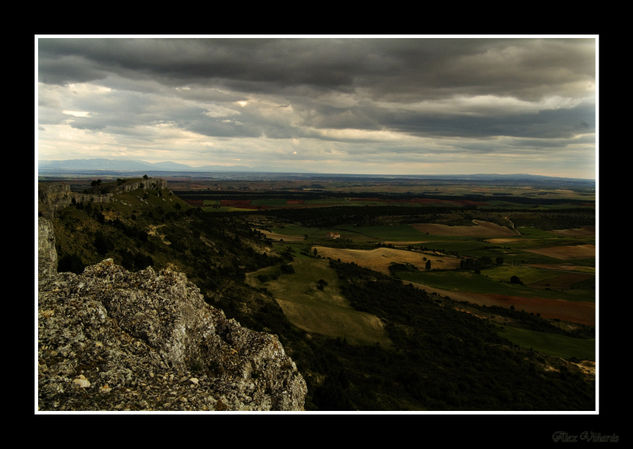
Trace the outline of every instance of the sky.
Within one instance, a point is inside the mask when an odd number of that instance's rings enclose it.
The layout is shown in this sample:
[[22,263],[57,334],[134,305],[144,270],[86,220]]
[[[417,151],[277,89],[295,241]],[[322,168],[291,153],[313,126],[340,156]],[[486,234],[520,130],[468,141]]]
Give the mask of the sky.
[[38,160],[93,159],[128,159],[156,162],[170,161],[197,167],[208,165],[285,172],[384,174],[431,174],[518,173],[595,179],[597,159],[597,36],[561,36],[301,36],[36,36],[36,151]]

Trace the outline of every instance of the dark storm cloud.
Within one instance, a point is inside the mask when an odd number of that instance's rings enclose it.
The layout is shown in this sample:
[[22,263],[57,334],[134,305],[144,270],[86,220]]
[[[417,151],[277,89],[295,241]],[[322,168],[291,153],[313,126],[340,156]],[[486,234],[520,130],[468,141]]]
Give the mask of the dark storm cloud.
[[381,117],[376,119],[388,129],[418,136],[455,136],[482,138],[489,136],[503,136],[553,138],[569,138],[576,134],[594,131],[594,108],[590,105],[581,105],[576,107],[568,109],[546,110],[535,113],[508,115],[479,116],[457,115],[446,116],[424,113],[389,111],[381,111]]
[[[311,40],[241,39],[47,39],[39,41],[40,81],[51,83],[65,83],[98,79],[107,72],[114,73],[124,77],[148,77],[170,85],[201,84],[218,83],[251,91],[267,91],[285,86],[306,85],[333,87],[348,85],[353,81],[354,71],[350,56],[344,51],[322,51],[323,44]],[[76,64],[68,64],[64,72],[58,61],[65,58],[74,58]]]
[[364,88],[376,98],[390,98],[409,101],[413,98],[432,98],[463,93],[474,94],[518,95],[530,98],[572,88],[574,82],[594,78],[593,40],[577,39],[368,39],[314,39],[308,38],[286,39],[43,39],[39,41],[40,80],[49,83],[77,82],[98,79],[110,72],[126,77],[149,77],[171,85],[220,83],[225,86],[251,92],[271,92],[280,89],[302,89],[350,91],[355,88]]

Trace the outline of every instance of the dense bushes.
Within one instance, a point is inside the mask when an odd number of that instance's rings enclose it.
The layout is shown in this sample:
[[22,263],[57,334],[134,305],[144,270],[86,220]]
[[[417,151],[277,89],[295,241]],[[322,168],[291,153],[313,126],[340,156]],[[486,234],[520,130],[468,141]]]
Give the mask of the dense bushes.
[[[356,381],[367,384],[369,378],[374,378],[373,387],[377,397],[390,397],[395,404],[419,404],[423,407],[439,410],[589,410],[594,408],[593,384],[586,382],[579,374],[546,372],[540,366],[538,355],[517,348],[497,335],[494,327],[482,320],[437,304],[425,293],[389,278],[351,264],[332,262],[331,266],[337,271],[342,292],[354,308],[374,314],[381,318],[395,347],[394,352],[375,347],[365,353],[363,363],[355,365],[359,360],[349,355],[355,350],[350,347],[341,352],[346,358],[338,356],[337,365],[348,369],[347,377],[352,385]],[[346,396],[349,402],[357,407],[361,404],[366,404],[353,387],[339,389],[333,384],[337,394]],[[321,391],[319,397],[332,397]]]

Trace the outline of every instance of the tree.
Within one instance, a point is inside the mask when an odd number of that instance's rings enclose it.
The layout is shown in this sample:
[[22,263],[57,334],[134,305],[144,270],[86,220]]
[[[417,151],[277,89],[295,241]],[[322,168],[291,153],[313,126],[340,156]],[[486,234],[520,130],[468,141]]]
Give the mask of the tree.
[[97,251],[101,255],[106,255],[107,252],[112,250],[114,247],[113,243],[99,230],[95,233],[94,245]]

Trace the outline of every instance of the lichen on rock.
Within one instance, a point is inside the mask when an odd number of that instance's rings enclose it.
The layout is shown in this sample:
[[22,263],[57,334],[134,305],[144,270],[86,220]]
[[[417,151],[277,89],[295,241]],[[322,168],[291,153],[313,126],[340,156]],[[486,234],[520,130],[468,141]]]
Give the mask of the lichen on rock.
[[47,219],[40,217],[39,229],[38,354],[38,408],[43,410],[303,410],[307,389],[304,379],[276,336],[247,329],[206,303],[199,289],[182,273],[168,269],[157,271],[152,267],[136,272],[128,271],[108,259],[86,268],[82,274],[56,272],[51,241],[52,227]]

